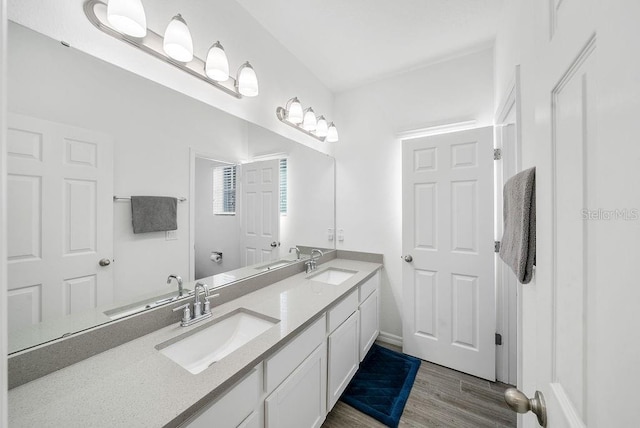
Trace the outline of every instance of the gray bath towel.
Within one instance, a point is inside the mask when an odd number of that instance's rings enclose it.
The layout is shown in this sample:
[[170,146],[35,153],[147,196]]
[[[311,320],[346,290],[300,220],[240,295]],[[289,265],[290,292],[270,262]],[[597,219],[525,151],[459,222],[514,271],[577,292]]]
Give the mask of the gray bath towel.
[[521,283],[528,284],[532,279],[536,253],[536,217],[535,194],[535,167],[521,172],[509,179],[504,186],[503,203],[504,232],[500,247],[500,256],[513,271]]
[[131,201],[133,230],[135,234],[140,233],[174,230],[177,230],[177,199],[172,197],[142,196],[132,196]]

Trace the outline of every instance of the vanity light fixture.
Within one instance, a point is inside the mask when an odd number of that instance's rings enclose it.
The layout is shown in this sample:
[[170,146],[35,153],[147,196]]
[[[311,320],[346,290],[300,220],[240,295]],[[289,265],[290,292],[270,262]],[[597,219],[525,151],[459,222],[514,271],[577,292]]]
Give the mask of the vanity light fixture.
[[323,138],[327,136],[328,130],[328,125],[326,119],[322,115],[318,117],[317,122],[315,133],[317,137]]
[[257,96],[259,92],[258,83],[257,77],[255,71],[249,62],[247,61],[239,68],[236,81],[236,87],[239,93],[245,96],[252,97]]
[[216,41],[209,50],[207,55],[205,67],[205,72],[207,76],[216,81],[222,82],[229,79],[229,66],[227,57],[223,47],[222,46],[219,41]]
[[192,61],[193,57],[193,40],[189,29],[185,21],[180,14],[173,17],[167,26],[164,35],[163,44],[163,48],[166,54],[177,61],[185,63]]
[[304,113],[303,123],[302,124],[302,128],[307,131],[316,131],[317,121],[315,113],[312,108],[307,108]]
[[145,14],[141,0],[108,0],[108,4],[102,0],[86,0],[83,5],[84,12],[91,23],[101,31],[172,65],[236,98],[258,96],[258,81],[255,71],[248,61],[239,68],[236,78],[229,76],[229,64],[224,50],[219,42],[214,43],[209,50],[205,61],[193,55],[193,39],[186,23],[180,14],[173,17],[167,26],[164,36],[147,28]]
[[297,97],[295,97],[286,102],[285,108],[286,112],[285,111],[286,120],[290,122],[295,124],[299,124],[303,122],[303,111],[302,106],[300,102]]
[[107,17],[109,24],[122,33],[133,37],[140,38],[145,37],[147,32],[146,21],[146,17],[141,0],[109,0],[107,8]]
[[322,142],[338,142],[338,131],[332,121],[329,125],[323,115],[316,117],[314,110],[310,107],[304,110],[298,98],[294,97],[287,101],[284,107],[277,107],[276,112],[277,118],[284,123]]

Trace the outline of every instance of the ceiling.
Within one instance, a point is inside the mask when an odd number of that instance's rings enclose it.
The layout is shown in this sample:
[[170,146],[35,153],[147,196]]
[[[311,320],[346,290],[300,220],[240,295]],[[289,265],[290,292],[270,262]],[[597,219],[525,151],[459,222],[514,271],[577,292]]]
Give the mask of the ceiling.
[[502,4],[501,0],[307,0],[236,0],[282,44],[315,74],[330,90],[337,92],[352,88],[430,63],[451,55],[491,44],[495,37]]

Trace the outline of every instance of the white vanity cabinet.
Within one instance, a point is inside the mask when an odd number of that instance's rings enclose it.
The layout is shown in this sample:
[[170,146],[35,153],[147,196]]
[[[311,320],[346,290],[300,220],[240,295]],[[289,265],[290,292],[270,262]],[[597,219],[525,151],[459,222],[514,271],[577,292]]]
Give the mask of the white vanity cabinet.
[[221,397],[181,426],[185,428],[197,428],[226,427],[230,428],[239,427],[259,427],[263,426],[261,405],[263,396],[263,367],[261,363]]
[[375,341],[379,334],[379,280],[380,272],[375,272],[377,273],[359,287],[360,296],[360,302],[358,310],[359,316],[359,326],[360,330],[359,341],[360,346],[359,355],[359,361],[362,361]]
[[359,365],[359,320],[357,311],[358,307],[358,290],[355,290],[328,312],[328,369],[327,392],[327,411],[331,410],[348,385],[350,380],[355,374]]

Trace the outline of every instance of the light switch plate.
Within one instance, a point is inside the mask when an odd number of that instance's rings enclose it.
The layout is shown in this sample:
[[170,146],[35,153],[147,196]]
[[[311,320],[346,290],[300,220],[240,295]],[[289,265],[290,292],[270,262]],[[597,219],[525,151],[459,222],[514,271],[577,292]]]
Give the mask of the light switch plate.
[[327,234],[328,241],[333,241],[334,239],[334,230],[332,228],[328,228],[327,233]]
[[169,241],[170,240],[176,240],[178,239],[177,234],[177,230],[173,230],[169,231],[166,231],[166,236],[165,240]]
[[338,241],[343,242],[344,240],[344,230],[342,229],[338,229],[337,236]]

